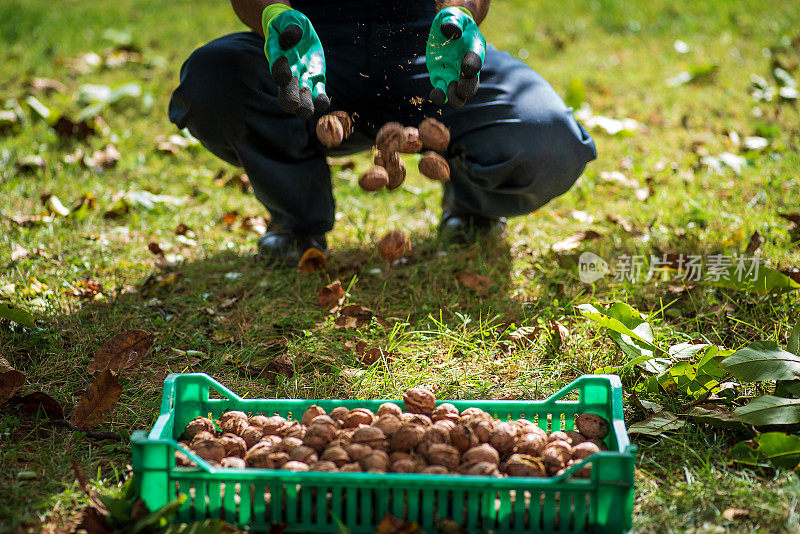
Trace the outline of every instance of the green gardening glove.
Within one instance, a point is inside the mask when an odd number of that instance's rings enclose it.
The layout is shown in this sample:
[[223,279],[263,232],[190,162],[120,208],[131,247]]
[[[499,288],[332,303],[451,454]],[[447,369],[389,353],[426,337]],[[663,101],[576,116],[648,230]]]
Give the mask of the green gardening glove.
[[303,119],[309,119],[315,112],[323,112],[329,107],[330,101],[325,92],[326,72],[325,56],[320,40],[309,19],[302,13],[283,4],[272,4],[265,8],[262,15],[262,26],[265,38],[265,54],[269,63],[272,76],[279,87],[278,102],[282,109]]
[[458,7],[448,7],[440,11],[434,19],[426,45],[426,63],[433,89],[430,96],[433,102],[440,105],[448,103],[455,107],[462,107],[468,99],[476,93],[479,83],[479,75],[485,56],[486,42],[471,14],[467,9]]

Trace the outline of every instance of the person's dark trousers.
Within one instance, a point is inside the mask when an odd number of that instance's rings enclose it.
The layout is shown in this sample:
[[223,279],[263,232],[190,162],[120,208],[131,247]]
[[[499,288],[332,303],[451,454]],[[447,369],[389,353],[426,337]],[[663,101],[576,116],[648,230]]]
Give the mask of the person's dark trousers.
[[444,204],[451,212],[494,218],[530,213],[569,189],[596,154],[593,141],[551,86],[530,67],[489,45],[478,92],[462,109],[435,106],[426,99],[431,88],[424,62],[425,45],[435,7],[432,0],[358,0],[338,2],[292,0],[292,6],[306,14],[318,32],[326,53],[328,94],[333,108],[355,114],[356,131],[342,146],[328,152],[315,137],[316,116],[306,122],[282,111],[277,102],[277,87],[269,73],[263,38],[250,31],[223,36],[194,51],[181,68],[180,83],[170,101],[169,119],[180,128],[186,127],[205,147],[224,160],[245,168],[257,197],[281,226],[301,233],[320,234],[331,230],[334,222],[334,201],[326,155],[341,155],[369,148],[379,127],[390,120],[416,126],[426,116],[438,117],[451,129],[452,140],[446,156],[451,167],[451,180],[445,185]]

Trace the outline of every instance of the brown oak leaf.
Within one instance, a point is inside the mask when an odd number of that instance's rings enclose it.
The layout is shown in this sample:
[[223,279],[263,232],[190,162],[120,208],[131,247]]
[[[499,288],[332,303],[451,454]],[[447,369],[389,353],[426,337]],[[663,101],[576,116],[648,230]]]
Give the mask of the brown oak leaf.
[[123,389],[114,373],[107,369],[97,376],[73,409],[71,416],[71,422],[80,429],[87,430],[96,427],[104,421],[107,412],[118,400]]
[[150,349],[154,341],[154,336],[146,331],[133,329],[124,331],[116,335],[100,347],[86,369],[91,373],[109,369],[116,372],[130,368],[138,362]]
[[318,302],[321,307],[328,309],[333,309],[340,305],[343,301],[346,294],[339,280],[336,280],[328,285],[321,288],[318,293]]

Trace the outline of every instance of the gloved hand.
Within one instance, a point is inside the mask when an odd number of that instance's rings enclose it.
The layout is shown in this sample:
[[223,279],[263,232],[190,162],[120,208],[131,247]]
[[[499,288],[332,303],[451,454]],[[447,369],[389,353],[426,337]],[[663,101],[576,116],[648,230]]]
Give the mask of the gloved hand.
[[283,4],[272,4],[265,8],[262,15],[262,26],[265,38],[265,52],[273,79],[279,85],[278,101],[282,109],[303,119],[309,119],[315,111],[322,112],[329,107],[330,101],[325,92],[326,72],[325,56],[320,40],[309,19],[302,13]]
[[471,14],[467,9],[458,7],[448,7],[440,11],[434,19],[429,35],[426,48],[426,63],[433,89],[430,96],[434,103],[441,105],[447,102],[456,107],[462,107],[467,99],[475,94],[478,88],[480,71],[485,57],[486,42]]

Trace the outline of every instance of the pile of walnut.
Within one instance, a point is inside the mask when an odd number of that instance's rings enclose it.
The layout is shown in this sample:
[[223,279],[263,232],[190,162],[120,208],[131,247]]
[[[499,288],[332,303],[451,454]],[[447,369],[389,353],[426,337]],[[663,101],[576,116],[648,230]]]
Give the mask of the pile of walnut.
[[[377,191],[385,187],[391,190],[397,189],[404,182],[406,175],[405,162],[399,157],[400,153],[417,153],[426,148],[418,165],[420,173],[434,180],[445,182],[449,180],[450,170],[447,161],[438,152],[444,153],[447,149],[450,141],[450,131],[440,122],[431,118],[425,118],[418,128],[404,126],[396,122],[387,123],[377,132],[376,141],[377,154],[374,159],[374,166],[359,178],[359,186],[366,191]],[[337,111],[319,118],[316,129],[318,138],[328,149],[337,146],[350,135],[352,128],[351,118],[345,112]]]
[[[609,426],[607,420],[586,412],[576,419],[577,431],[547,433],[532,422],[522,419],[505,422],[495,419],[479,408],[468,408],[459,413],[454,405],[445,403],[435,406],[435,395],[423,388],[414,388],[404,392],[403,401],[408,411],[404,412],[394,403],[383,403],[376,414],[367,409],[338,407],[327,414],[321,407],[313,405],[305,411],[300,421],[286,419],[280,416],[248,415],[240,411],[227,411],[218,419],[219,432],[211,419],[199,417],[191,421],[184,431],[180,445],[193,451],[214,466],[234,468],[261,468],[299,471],[450,474],[496,476],[557,476],[574,463],[606,448],[602,440],[608,434]],[[193,466],[193,462],[182,452],[176,452],[178,465]],[[575,473],[575,477],[589,477],[591,466],[586,465]]]

